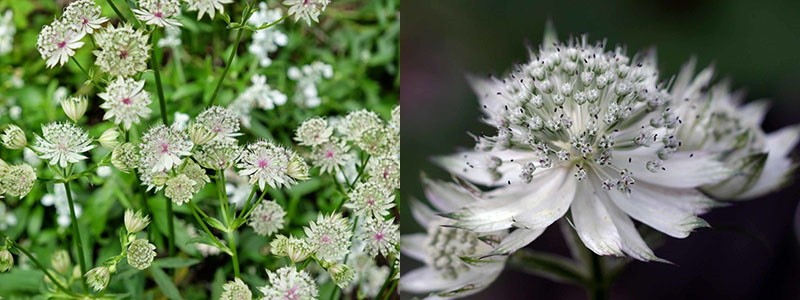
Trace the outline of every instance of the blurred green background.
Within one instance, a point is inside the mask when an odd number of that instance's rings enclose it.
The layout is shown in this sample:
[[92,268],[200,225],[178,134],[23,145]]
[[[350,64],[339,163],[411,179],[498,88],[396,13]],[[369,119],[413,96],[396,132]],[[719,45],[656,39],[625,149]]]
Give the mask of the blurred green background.
[[[484,75],[504,73],[527,58],[527,47],[538,47],[547,20],[552,20],[561,39],[586,33],[592,41],[606,39],[609,45],[626,45],[629,55],[655,46],[663,80],[668,81],[688,59],[696,56],[699,67],[714,64],[718,80],[731,79],[733,88],[746,90],[748,100],[769,98],[773,105],[763,125],[767,132],[800,121],[800,1],[715,1],[669,0],[653,1],[514,1],[404,0],[401,35],[401,100],[404,117],[402,153],[405,159],[402,181],[405,186],[402,231],[406,233],[422,230],[410,216],[407,205],[409,199],[422,197],[418,174],[425,172],[439,178],[448,176],[430,164],[430,156],[450,153],[459,148],[474,145],[467,133],[491,133],[479,121],[477,100],[464,76],[468,74]],[[792,228],[797,202],[798,186],[792,186],[783,191],[758,200],[715,211],[705,217],[716,227],[734,224],[766,241],[766,246],[742,235],[723,230],[701,230],[685,240],[670,239],[656,253],[676,263],[681,267],[659,264],[633,264],[614,288],[613,298],[671,298],[720,297],[729,299],[770,298],[794,298],[800,295],[800,267],[797,244]],[[487,291],[477,296],[509,299],[532,295],[538,298],[584,298],[579,289],[551,283],[533,276],[507,272]],[[553,247],[554,251],[562,250],[556,227],[532,245],[539,249]],[[647,279],[667,281],[643,291],[636,283],[650,284]],[[416,266],[405,257],[402,269],[406,272]],[[531,294],[517,294],[513,291],[523,291]]]

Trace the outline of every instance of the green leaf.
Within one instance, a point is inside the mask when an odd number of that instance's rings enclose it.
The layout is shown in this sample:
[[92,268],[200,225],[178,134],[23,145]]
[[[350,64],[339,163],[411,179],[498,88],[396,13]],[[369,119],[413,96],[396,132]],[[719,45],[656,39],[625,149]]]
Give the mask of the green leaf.
[[585,285],[589,283],[588,275],[576,264],[571,260],[561,256],[530,250],[524,249],[516,252],[512,255],[509,261],[510,266],[524,272],[533,274],[548,278],[555,281],[579,285]]
[[191,266],[199,263],[199,260],[194,258],[172,257],[166,258],[158,259],[153,262],[153,266],[156,266],[160,268],[182,268]]
[[179,291],[170,278],[164,271],[157,267],[151,265],[150,270],[154,280],[159,287],[163,294],[170,299],[175,300],[181,300],[182,298]]
[[215,218],[211,217],[206,217],[208,218],[204,218],[205,222],[212,227],[217,229],[223,232],[228,232],[228,229],[222,222]]

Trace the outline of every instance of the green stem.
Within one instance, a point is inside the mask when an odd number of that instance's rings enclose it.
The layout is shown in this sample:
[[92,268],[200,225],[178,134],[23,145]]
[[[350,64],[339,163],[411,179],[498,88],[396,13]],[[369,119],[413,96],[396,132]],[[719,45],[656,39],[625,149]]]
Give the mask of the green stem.
[[230,231],[227,233],[228,237],[231,251],[232,263],[233,261],[234,274],[236,278],[239,278],[240,271],[239,266],[238,256],[236,247],[235,236],[235,231]]
[[[337,300],[340,298],[341,294],[341,290],[336,287],[332,288],[331,296],[327,298],[330,299]],[[355,216],[351,230],[352,234],[350,238],[351,245],[356,234],[355,233],[359,218]],[[343,264],[347,264],[348,259],[350,253],[348,252],[345,256],[343,260]],[[389,276],[392,276],[391,271],[390,272]],[[394,268],[394,265],[392,265],[392,268]],[[339,290],[339,292],[336,291]]]
[[70,58],[78,67],[87,78],[88,79],[93,83],[94,83],[94,80],[86,70],[79,62],[74,56]]
[[258,187],[254,185],[252,188],[250,193],[246,202],[242,208],[242,212],[243,214],[247,212],[248,211],[252,201],[253,200]]
[[46,276],[61,290],[69,295],[75,297],[79,297],[64,286],[49,272],[47,268],[43,266],[39,260],[26,249],[14,243],[12,246],[13,247],[21,252],[29,258],[29,260],[33,262],[39,269],[43,271]]
[[191,201],[188,202],[191,211],[196,220],[200,225],[203,230],[212,240],[216,245],[218,248],[222,249],[224,245],[218,240],[216,236],[212,233],[198,213],[198,211],[199,211],[203,212]]
[[[152,63],[159,101],[161,120],[165,126],[169,126],[164,93],[160,73],[161,61],[160,63],[161,53],[161,49],[155,45],[152,49]],[[175,241],[174,218],[174,214],[172,201],[167,201],[168,252],[172,257],[175,252]],[[157,45],[159,28],[155,28],[152,32],[152,43]]]
[[590,253],[590,265],[592,277],[592,283],[588,288],[589,298],[593,300],[603,300],[608,299],[608,292],[606,283],[605,283],[603,267],[601,257],[593,253]]
[[[232,64],[232,62],[236,55],[244,32],[243,28],[238,28],[235,42],[227,60],[225,68],[222,74],[219,78],[216,85],[213,93],[209,101],[208,106],[212,106],[215,102],[221,88],[223,82]],[[243,12],[242,17],[240,24],[244,24],[249,17],[249,15],[252,5],[249,1]]]
[[262,193],[259,197],[255,203],[253,203],[253,206],[249,208],[249,209],[242,217],[246,220],[249,216],[261,202],[265,196],[266,194],[265,190],[264,192],[263,190]]
[[220,170],[217,174],[217,182],[216,186],[217,186],[218,197],[220,202],[220,209],[223,215],[223,219],[225,222],[226,226],[230,227],[231,223],[231,220],[229,216],[229,212],[227,194],[224,190],[225,188],[225,178],[224,171]]
[[[67,198],[69,206],[72,227],[73,235],[75,239],[75,243],[77,246],[79,257],[78,256],[81,272],[81,274],[84,275],[87,273],[86,258],[83,247],[83,242],[81,237],[77,218],[74,207],[74,203],[70,188],[69,182],[64,182],[65,191]],[[83,285],[84,289],[88,291],[88,286],[83,276],[81,277],[81,281]]]
[[113,2],[112,0],[107,0],[107,1],[112,9],[115,13],[122,21],[123,23],[127,23],[127,19],[119,10]]

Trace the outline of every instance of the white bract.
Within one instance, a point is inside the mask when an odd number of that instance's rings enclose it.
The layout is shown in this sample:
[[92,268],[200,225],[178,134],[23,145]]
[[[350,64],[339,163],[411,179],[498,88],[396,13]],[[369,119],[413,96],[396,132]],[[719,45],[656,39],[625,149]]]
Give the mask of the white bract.
[[264,296],[262,299],[269,300],[304,299],[316,299],[318,296],[318,289],[316,283],[306,271],[299,271],[293,267],[283,267],[274,272],[267,270],[269,280],[269,284],[259,289]]
[[37,48],[43,59],[45,59],[47,68],[51,68],[57,65],[62,66],[66,63],[68,59],[74,55],[76,50],[83,46],[84,43],[80,41],[84,34],[75,30],[70,24],[62,20],[56,20],[52,23],[44,26],[39,34],[37,42]]
[[199,20],[206,14],[211,18],[209,19],[214,19],[216,13],[218,10],[220,14],[224,14],[224,4],[228,4],[233,3],[233,0],[184,0],[188,5],[188,11],[198,11],[197,21]]
[[63,16],[64,21],[75,29],[75,31],[84,34],[91,34],[100,28],[102,24],[108,21],[108,18],[102,16],[100,6],[96,4],[94,0],[79,0],[71,3],[65,8]]
[[97,32],[95,36],[97,46],[99,50],[92,51],[97,58],[95,63],[102,71],[114,76],[121,76],[125,77],[132,76],[147,69],[147,62],[149,58],[150,45],[148,43],[148,37],[143,30],[134,29],[130,24],[124,24],[116,28],[110,25]]
[[48,160],[51,165],[57,165],[64,168],[69,164],[78,162],[87,158],[87,157],[81,154],[94,148],[88,135],[82,128],[70,123],[65,123],[54,122],[42,126],[42,136],[36,136],[36,145],[32,147],[37,153],[41,159]]
[[105,101],[99,106],[107,111],[102,118],[105,120],[113,118],[115,124],[121,124],[125,130],[129,130],[133,124],[139,124],[141,119],[147,119],[152,111],[149,107],[151,100],[148,92],[144,90],[145,80],[138,81],[131,78],[118,77],[107,86],[105,91],[97,95]]
[[180,12],[180,4],[179,0],[139,0],[138,3],[139,9],[132,9],[136,16],[136,18],[148,25],[153,25],[161,27],[181,26],[180,22],[175,18]]

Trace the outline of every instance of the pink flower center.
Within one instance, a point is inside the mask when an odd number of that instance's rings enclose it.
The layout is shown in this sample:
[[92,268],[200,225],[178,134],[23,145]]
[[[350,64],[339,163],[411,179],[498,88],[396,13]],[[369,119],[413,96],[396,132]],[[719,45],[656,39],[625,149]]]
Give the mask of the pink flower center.
[[161,143],[160,146],[160,152],[161,154],[165,154],[169,152],[169,144],[165,143]]
[[284,295],[284,299],[289,300],[299,300],[299,296],[297,293],[297,287],[295,286],[286,291],[286,292]]
[[86,25],[87,23],[88,25],[89,21],[86,17],[82,17],[82,24]]
[[58,48],[60,48],[60,49],[65,47],[67,43],[65,42],[67,41],[62,41],[57,43]]
[[128,53],[129,54],[127,50],[122,50],[121,52],[120,50],[119,57],[123,59],[124,59],[128,57]]
[[335,153],[334,151],[330,150],[328,150],[325,155],[327,157],[325,158],[332,159],[334,157]]
[[374,239],[378,241],[382,241],[384,238],[384,234],[382,233],[377,233],[374,235]]
[[126,105],[130,105],[132,102],[132,100],[128,97],[126,97],[122,99],[122,103]]
[[366,203],[370,206],[373,206],[375,204],[375,200],[371,198],[369,199],[368,199]]
[[331,243],[331,240],[329,236],[327,235],[322,235],[320,238],[320,242],[323,244],[327,244]]
[[257,161],[257,166],[262,169],[267,167],[268,165],[269,167],[269,163],[266,159],[262,159]]
[[157,12],[153,14],[155,15],[154,16],[157,18],[161,19],[163,16],[162,12]]

